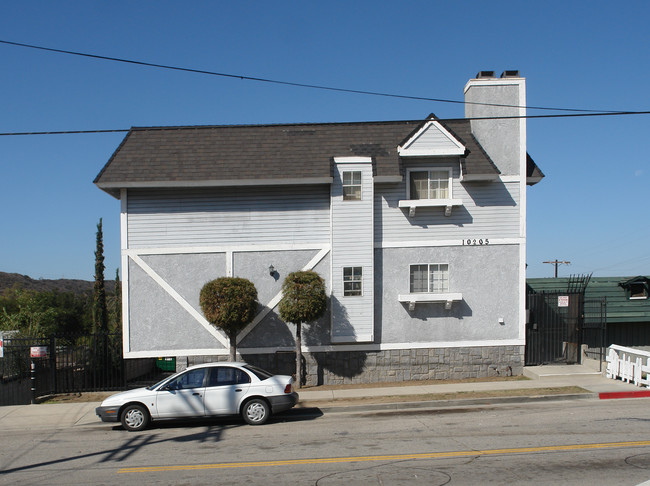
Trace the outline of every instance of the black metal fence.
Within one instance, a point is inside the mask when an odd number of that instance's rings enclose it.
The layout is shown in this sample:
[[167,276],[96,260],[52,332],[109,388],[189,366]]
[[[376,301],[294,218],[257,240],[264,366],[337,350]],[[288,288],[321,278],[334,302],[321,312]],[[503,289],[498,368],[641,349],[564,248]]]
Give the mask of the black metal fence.
[[121,333],[107,334],[99,333],[88,335],[64,335],[45,338],[4,337],[4,357],[0,359],[0,405],[16,405],[32,403],[37,398],[60,393],[75,393],[95,391],[121,390],[155,381],[169,372],[159,368],[155,358],[133,359],[123,359]]
[[606,331],[606,299],[585,300],[583,292],[539,292],[527,294],[527,312],[525,365],[537,365],[562,362],[567,363],[581,363],[583,346],[586,345],[587,356],[596,359],[604,360],[604,354]]
[[601,298],[597,299],[585,299],[584,306],[582,332],[583,337],[582,341],[587,347],[585,351],[588,357],[604,362],[606,358],[606,348],[610,343],[607,342],[607,305],[606,298]]

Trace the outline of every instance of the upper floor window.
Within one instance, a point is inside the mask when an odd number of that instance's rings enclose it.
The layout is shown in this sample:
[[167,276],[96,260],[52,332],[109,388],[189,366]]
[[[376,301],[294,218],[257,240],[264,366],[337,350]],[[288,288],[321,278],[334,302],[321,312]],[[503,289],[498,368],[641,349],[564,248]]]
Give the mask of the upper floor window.
[[451,169],[443,169],[419,170],[409,171],[409,184],[410,192],[409,199],[451,199]]
[[343,201],[354,200],[361,200],[361,171],[342,171],[343,193]]
[[362,267],[343,267],[343,276],[344,296],[362,296]]
[[410,293],[445,293],[449,291],[449,264],[416,264],[410,266]]

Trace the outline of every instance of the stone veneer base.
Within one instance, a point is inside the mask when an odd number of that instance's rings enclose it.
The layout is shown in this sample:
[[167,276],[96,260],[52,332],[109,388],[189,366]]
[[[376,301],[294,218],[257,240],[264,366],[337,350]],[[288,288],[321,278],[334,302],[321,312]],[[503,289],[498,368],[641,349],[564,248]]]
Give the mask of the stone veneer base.
[[[303,386],[397,382],[417,380],[451,380],[500,376],[517,376],[523,373],[525,346],[489,346],[484,347],[432,348],[391,350],[367,352],[357,351],[338,351],[309,353],[303,353]],[[243,354],[239,359],[277,374],[295,375],[295,352],[278,352],[266,354]],[[228,361],[228,356],[187,356],[177,358],[177,372],[189,366],[211,361]]]

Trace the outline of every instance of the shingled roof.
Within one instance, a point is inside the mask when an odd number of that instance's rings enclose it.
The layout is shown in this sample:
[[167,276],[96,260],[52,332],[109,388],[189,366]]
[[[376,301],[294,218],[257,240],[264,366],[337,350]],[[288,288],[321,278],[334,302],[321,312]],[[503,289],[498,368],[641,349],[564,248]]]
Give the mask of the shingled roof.
[[[374,122],[219,126],[167,127],[132,128],[94,181],[100,188],[118,198],[120,188],[181,186],[242,185],[267,181],[274,184],[305,182],[328,182],[332,176],[333,157],[364,156],[373,157],[375,176],[392,178],[402,176],[397,147],[419,129],[428,120]],[[461,161],[463,174],[488,178],[498,178],[499,171],[472,134],[468,120],[439,121],[468,149]]]

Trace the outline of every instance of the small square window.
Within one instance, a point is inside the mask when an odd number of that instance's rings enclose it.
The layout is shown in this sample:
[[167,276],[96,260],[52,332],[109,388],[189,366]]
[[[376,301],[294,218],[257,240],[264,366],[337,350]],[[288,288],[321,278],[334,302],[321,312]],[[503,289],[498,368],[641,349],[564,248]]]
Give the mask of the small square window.
[[344,296],[362,296],[362,267],[343,267],[343,276]]
[[361,171],[345,171],[342,173],[343,191],[343,201],[357,200],[361,200]]

